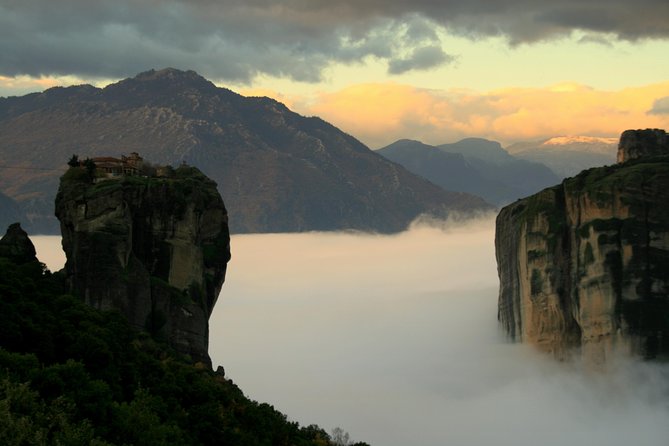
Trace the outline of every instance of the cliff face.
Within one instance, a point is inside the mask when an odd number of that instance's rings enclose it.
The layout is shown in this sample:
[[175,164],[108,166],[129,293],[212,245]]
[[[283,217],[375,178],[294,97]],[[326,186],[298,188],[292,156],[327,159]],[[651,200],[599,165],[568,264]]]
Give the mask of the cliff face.
[[62,177],[56,201],[56,215],[60,221],[63,247],[67,257],[65,268],[72,290],[84,298],[89,305],[102,310],[119,309],[133,325],[167,341],[177,351],[190,355],[193,360],[210,364],[208,353],[208,319],[213,309],[225,277],[227,263],[230,257],[227,213],[215,183],[194,168],[182,166],[169,178],[128,177],[106,180],[93,184],[87,180],[85,170],[73,167]]
[[[509,335],[516,340],[532,343],[563,358],[576,347],[586,359],[602,362],[614,350],[620,349],[649,357],[669,355],[669,208],[669,152],[665,156],[641,157],[623,164],[587,170],[559,185],[517,202],[503,209],[497,217],[496,251],[500,281],[498,319]],[[626,147],[623,137],[620,148]],[[663,152],[648,150],[655,155]]]
[[649,157],[669,154],[669,136],[664,130],[658,129],[647,129],[643,130],[626,130],[621,136],[616,160],[620,163],[633,159],[645,157]]

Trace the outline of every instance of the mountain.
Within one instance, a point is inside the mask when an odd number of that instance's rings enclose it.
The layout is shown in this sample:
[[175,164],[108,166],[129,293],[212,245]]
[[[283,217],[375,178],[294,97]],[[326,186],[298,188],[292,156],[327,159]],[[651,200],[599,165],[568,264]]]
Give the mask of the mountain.
[[10,169],[0,179],[0,189],[30,211],[33,225],[42,224],[50,218],[51,228],[56,230],[52,204],[65,163],[75,153],[80,157],[113,156],[135,152],[160,164],[191,163],[216,182],[230,214],[231,232],[274,232],[351,229],[387,232],[401,231],[422,212],[444,215],[453,210],[465,211],[487,208],[483,200],[463,193],[447,192],[373,152],[357,140],[317,117],[302,117],[276,101],[265,97],[244,97],[224,88],[219,88],[193,71],[165,70],[146,72],[100,89],[89,85],[49,89],[42,93],[0,99],[0,162],[25,169]]
[[490,203],[504,202],[510,192],[507,186],[500,182],[496,182],[485,177],[459,153],[447,153],[434,146],[427,145],[418,141],[402,139],[376,151],[380,154],[392,161],[401,165],[410,171],[427,179],[446,190],[460,191],[480,196]]
[[547,167],[540,164],[517,159],[507,153],[499,143],[477,138],[468,138],[456,143],[433,146],[410,140],[401,140],[376,151],[390,160],[399,163],[413,173],[420,175],[445,189],[475,194],[494,204],[501,205],[533,193],[558,181],[557,177]]
[[438,149],[451,153],[462,153],[469,162],[483,175],[492,181],[504,184],[507,192],[504,193],[504,201],[509,202],[519,198],[527,196],[553,184],[559,180],[553,171],[541,163],[519,159],[509,154],[498,142],[477,138],[467,138],[455,143],[439,145]]
[[448,153],[457,153],[462,154],[468,159],[482,160],[495,165],[500,165],[517,162],[517,159],[510,155],[498,142],[488,140],[481,138],[465,138],[455,143],[443,144],[436,146],[441,150]]
[[6,195],[0,192],[0,228],[5,228],[14,223],[19,222],[25,222],[26,218],[21,211],[18,204],[12,199]]
[[669,139],[663,130],[648,129],[625,131],[621,137],[618,155],[623,162],[612,166],[589,169],[557,185],[506,207],[498,214],[496,226],[496,253],[500,283],[498,317],[502,326],[513,339],[534,344],[562,358],[576,354],[599,364],[620,350],[650,358],[665,358],[669,356],[669,281],[667,275],[669,263],[669,212],[666,205],[669,201]]
[[618,141],[616,138],[607,138],[583,136],[561,136],[539,141],[514,143],[505,149],[518,158],[543,163],[549,167],[562,178],[573,176],[586,169],[612,164],[616,162],[615,154]]

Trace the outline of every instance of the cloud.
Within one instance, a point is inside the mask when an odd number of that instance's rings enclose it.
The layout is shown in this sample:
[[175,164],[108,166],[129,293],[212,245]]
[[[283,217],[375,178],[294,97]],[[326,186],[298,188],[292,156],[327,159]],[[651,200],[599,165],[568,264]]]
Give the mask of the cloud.
[[650,114],[663,115],[669,115],[669,96],[665,96],[656,100],[653,104],[652,108],[649,112]]
[[645,0],[635,3],[634,14],[630,14],[628,0],[607,0],[540,2],[525,0],[387,0],[343,0],[334,2],[322,0],[255,0],[251,1],[231,0],[119,0],[114,2],[62,1],[35,0],[28,2],[9,1],[0,5],[0,76],[74,75],[80,77],[118,78],[133,75],[150,67],[172,66],[193,69],[210,78],[243,82],[262,74],[310,82],[319,81],[330,63],[357,63],[374,56],[389,64],[389,73],[399,73],[419,69],[427,69],[452,60],[439,35],[450,32],[475,38],[483,36],[506,36],[514,45],[567,35],[576,30],[630,40],[669,37],[669,4],[664,0]]
[[454,57],[448,55],[440,47],[432,46],[427,46],[420,48],[414,49],[408,57],[390,60],[388,70],[389,74],[402,74],[409,71],[433,68],[444,64],[453,61]]
[[64,86],[79,85],[89,83],[105,85],[111,82],[107,79],[96,82],[89,79],[85,80],[72,76],[44,76],[36,78],[24,75],[14,77],[0,76],[0,96],[18,96],[43,90],[57,86]]
[[373,148],[378,148],[402,138],[416,139],[433,144],[441,144],[472,136],[485,137],[505,143],[527,140],[535,140],[560,135],[582,135],[615,137],[628,128],[669,127],[669,117],[661,112],[666,109],[665,96],[669,95],[669,81],[645,86],[628,88],[615,91],[597,90],[577,83],[565,83],[542,88],[509,88],[485,92],[465,90],[430,90],[394,83],[379,83],[355,85],[333,93],[324,93],[301,103],[295,101],[295,108],[303,114],[317,115],[355,136]]
[[[230,242],[233,254],[224,286],[210,322],[210,352],[214,365],[222,364],[229,376],[250,398],[273,405],[304,426],[315,422],[328,430],[340,425],[356,440],[384,446],[486,445],[495,444],[562,446],[566,444],[598,446],[663,445],[669,437],[669,366],[619,360],[603,371],[589,372],[576,364],[561,364],[524,346],[509,344],[498,331],[496,308],[498,282],[494,252],[494,219],[488,218],[462,225],[448,224],[440,228],[416,225],[409,231],[393,236],[331,233],[235,235]],[[64,264],[64,256],[57,237],[35,237],[37,256],[55,270]]]
[[416,225],[411,231],[391,236],[328,233],[232,236],[233,255],[226,283],[211,319],[210,346],[213,363],[224,365],[226,372],[251,398],[268,402],[302,424],[317,423],[328,430],[338,425],[350,432],[353,440],[388,446],[480,445],[499,444],[560,446],[566,444],[599,446],[662,445],[669,434],[668,367],[622,361],[603,373],[589,373],[575,364],[560,364],[524,346],[508,344],[499,333],[496,318],[497,282],[493,243],[495,222],[490,219],[472,225],[448,226],[446,231]]

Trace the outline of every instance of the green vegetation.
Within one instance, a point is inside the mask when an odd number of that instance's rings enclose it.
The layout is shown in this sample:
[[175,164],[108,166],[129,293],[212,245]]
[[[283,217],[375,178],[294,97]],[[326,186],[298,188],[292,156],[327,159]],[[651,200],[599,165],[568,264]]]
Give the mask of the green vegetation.
[[543,250],[530,250],[527,252],[527,256],[528,262],[530,262],[543,258],[546,254],[547,253]]
[[560,185],[555,187],[548,188],[536,194],[526,198],[520,202],[512,209],[511,214],[514,219],[514,223],[521,227],[523,223],[528,225],[527,229],[530,230],[531,224],[542,216],[545,217],[548,223],[548,230],[540,232],[534,231],[530,233],[545,239],[549,252],[555,252],[562,242],[566,228],[564,204],[564,193]]
[[176,169],[170,168],[163,168],[165,176],[155,176],[155,168],[151,168],[152,175],[131,175],[108,178],[96,177],[95,165],[88,159],[83,162],[83,167],[78,164],[69,168],[61,178],[59,196],[76,197],[80,195],[91,198],[119,192],[126,194],[133,194],[139,186],[151,192],[147,197],[153,197],[157,202],[166,197],[170,199],[163,203],[169,212],[177,216],[182,216],[189,205],[194,205],[196,209],[204,209],[209,201],[218,199],[218,194],[215,183],[194,167],[184,165]]
[[38,445],[47,444],[80,445],[314,445],[326,446],[334,444],[328,434],[316,426],[302,428],[269,405],[250,400],[229,380],[203,366],[190,364],[152,337],[133,330],[118,312],[101,312],[84,305],[79,299],[67,294],[64,277],[58,273],[52,274],[37,260],[18,265],[0,256],[0,445]]

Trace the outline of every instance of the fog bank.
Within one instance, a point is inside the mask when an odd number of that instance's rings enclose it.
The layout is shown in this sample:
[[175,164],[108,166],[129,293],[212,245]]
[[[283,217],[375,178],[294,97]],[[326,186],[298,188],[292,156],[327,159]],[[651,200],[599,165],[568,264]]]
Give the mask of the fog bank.
[[[438,228],[419,226],[395,236],[322,233],[250,235],[234,235],[227,279],[210,323],[210,352],[214,365],[223,364],[227,374],[253,399],[268,402],[302,424],[317,423],[328,431],[339,425],[353,438],[376,446],[499,445],[665,445],[669,436],[669,368],[621,360],[604,373],[582,371],[577,364],[559,364],[525,346],[508,344],[498,330],[496,318],[497,280],[494,252],[494,223],[490,218],[473,224]],[[58,237],[34,237],[39,257],[52,269],[59,269],[64,261]]]
[[448,227],[444,230],[422,226],[392,237],[348,234],[235,235],[232,241],[233,257],[224,289],[211,321],[210,353],[215,364],[223,364],[229,377],[254,399],[269,402],[302,424],[316,423],[329,430],[338,425],[350,432],[352,438],[378,446],[435,445],[652,445],[665,444],[669,435],[669,375],[666,368],[621,362],[605,374],[584,372],[576,365],[559,364],[525,346],[508,344],[497,329],[496,312],[498,283],[494,255],[494,221],[489,219],[465,226]]

